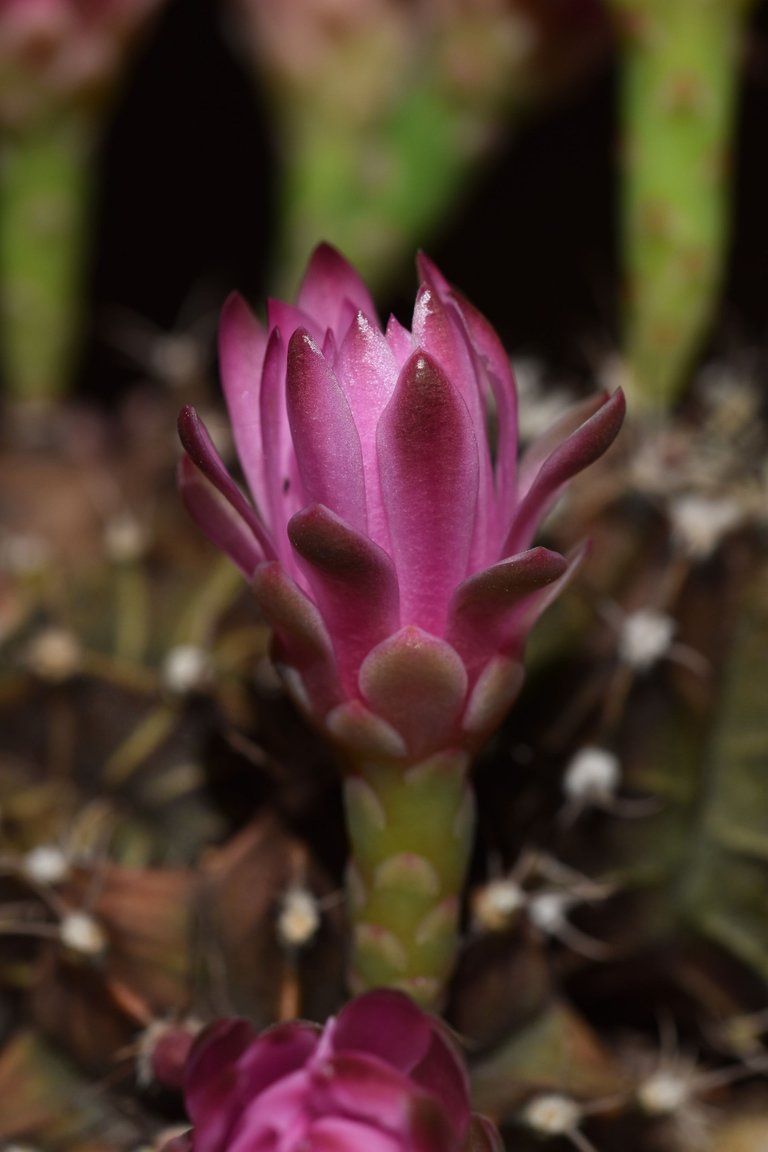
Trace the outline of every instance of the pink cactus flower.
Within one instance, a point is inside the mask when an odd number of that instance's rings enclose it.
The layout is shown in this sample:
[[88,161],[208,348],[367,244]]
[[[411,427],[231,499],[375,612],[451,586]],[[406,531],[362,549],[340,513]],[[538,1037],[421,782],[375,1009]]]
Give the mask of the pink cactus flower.
[[473,750],[503,717],[520,687],[522,650],[532,623],[572,571],[575,562],[531,542],[540,522],[570,479],[610,446],[624,418],[624,396],[601,394],[580,405],[518,459],[515,385],[507,357],[492,327],[423,256],[411,332],[392,318],[382,331],[368,290],[351,267],[329,246],[319,246],[311,260],[294,306],[270,300],[267,327],[261,326],[238,296],[230,297],[223,312],[220,337],[221,373],[238,455],[254,504],[233,483],[196,412],[186,407],[180,417],[180,435],[188,455],[181,462],[181,488],[186,505],[204,532],[240,566],[274,632],[276,660],[297,701],[343,748],[359,756],[375,755],[415,762],[447,748]]
[[193,1048],[185,1074],[185,1100],[193,1131],[167,1144],[163,1152],[320,1152],[478,1152],[502,1152],[499,1135],[487,1120],[471,1115],[466,1069],[443,1026],[400,992],[379,989],[353,1000],[322,1029],[301,1021],[280,1024],[258,1035],[246,1020],[224,1020],[209,1027]]

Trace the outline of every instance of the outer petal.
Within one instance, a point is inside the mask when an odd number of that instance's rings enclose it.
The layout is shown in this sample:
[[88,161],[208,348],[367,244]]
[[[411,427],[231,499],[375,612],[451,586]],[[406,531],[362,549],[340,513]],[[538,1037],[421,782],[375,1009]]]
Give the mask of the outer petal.
[[278,329],[283,340],[287,344],[294,332],[300,329],[308,331],[313,340],[320,345],[324,336],[324,328],[303,310],[287,302],[270,297],[267,302],[267,317],[270,333]]
[[306,331],[299,330],[293,334],[289,345],[286,390],[287,406],[295,453],[307,502],[323,504],[360,531],[367,531],[367,518],[361,445],[349,405],[332,370]]
[[294,555],[285,534],[285,527],[291,515],[306,502],[295,456],[286,404],[286,347],[279,331],[275,330],[270,333],[263,366],[260,397],[263,462],[269,523],[275,526],[275,547],[280,560],[292,575],[296,574]]
[[181,497],[189,513],[209,540],[229,556],[248,579],[252,578],[256,568],[265,558],[252,530],[239,514],[192,462],[189,457],[184,456],[179,463],[178,480]]
[[361,692],[373,711],[393,726],[404,738],[410,754],[420,756],[449,747],[455,735],[457,722],[463,708],[467,686],[466,670],[456,651],[447,644],[414,626],[407,626],[394,636],[384,641],[367,656],[361,667],[359,680]]
[[[305,1137],[310,1116],[307,1107],[311,1090],[311,1082],[307,1065],[301,1065],[270,1081],[260,1092],[251,1093],[244,1103],[236,1123],[233,1127],[226,1148],[220,1152],[288,1152],[300,1146]],[[202,1146],[200,1152],[208,1152]]]
[[260,402],[261,375],[267,343],[267,332],[253,315],[242,297],[235,293],[226,300],[222,311],[219,328],[219,355],[221,380],[239,459],[250,490],[262,515],[268,519],[269,511],[265,485]]
[[451,1128],[461,1139],[469,1122],[470,1110],[469,1082],[465,1067],[453,1043],[443,1033],[440,1025],[436,1023],[433,1028],[430,1046],[419,1065],[412,1070],[411,1075],[413,1082],[436,1098],[439,1102],[450,1123]]
[[246,1020],[232,1019],[218,1022],[201,1033],[188,1058],[185,1077],[185,1100],[188,1114],[195,1127],[195,1144],[214,1152],[224,1152],[229,1134],[238,1118],[241,1080],[236,1070],[238,1061],[251,1044],[256,1042],[256,1032]]
[[342,697],[331,642],[317,608],[287,575],[277,562],[262,564],[254,575],[253,588],[258,603],[266,619],[274,631],[278,649],[278,657],[299,673],[314,710],[321,716],[339,703]]
[[567,562],[561,554],[539,547],[504,560],[464,581],[456,590],[451,605],[447,635],[449,641],[461,655],[470,671],[474,673],[494,655],[506,652],[513,635],[517,635],[521,607],[532,594],[556,581],[566,570]]
[[511,524],[503,550],[504,555],[509,555],[528,546],[540,521],[568,480],[599,458],[610,446],[618,433],[624,418],[626,405],[620,389],[602,403],[596,412],[554,449],[541,466],[521,500]]
[[333,1039],[333,1051],[358,1050],[377,1057],[400,1071],[408,1073],[423,1060],[431,1044],[434,1025],[430,1018],[405,993],[392,989],[378,989],[358,997],[343,1008],[337,1019]]
[[459,310],[471,341],[485,367],[495,403],[498,430],[496,452],[496,487],[499,511],[512,507],[515,493],[517,458],[517,393],[509,358],[495,330],[485,317],[456,289],[445,279],[436,267],[424,254],[420,252],[417,262],[421,277],[444,300],[451,299]]
[[473,1114],[465,1150],[465,1152],[504,1152],[504,1146],[500,1134],[493,1123],[485,1117],[478,1114]]
[[244,1091],[250,1100],[275,1082],[303,1068],[318,1046],[322,1030],[316,1025],[299,1021],[290,1021],[276,1025],[261,1032],[256,1041],[248,1047],[239,1062],[243,1080]]
[[339,1115],[366,1122],[371,1125],[400,1136],[408,1132],[411,1100],[420,1093],[407,1075],[366,1052],[336,1053],[316,1069],[313,1076],[312,1107],[320,1113]]
[[358,311],[375,320],[376,309],[367,287],[359,275],[337,250],[325,243],[316,247],[311,257],[297,296],[297,304],[314,319],[323,330],[331,328],[340,342],[350,318],[350,312],[345,303],[353,306],[352,316]]
[[386,327],[385,338],[391,350],[399,369],[403,367],[413,352],[415,347],[411,332],[402,325],[394,315],[390,315]]
[[445,300],[428,285],[420,289],[414,313],[414,339],[434,359],[457,389],[467,406],[474,429],[478,452],[479,471],[478,494],[470,567],[478,568],[496,559],[499,533],[497,524],[492,464],[487,432],[487,409],[485,391],[481,382],[482,373],[460,314],[450,299]]
[[382,492],[392,541],[392,551],[400,584],[402,619],[438,635],[443,633],[448,602],[453,589],[466,575],[477,504],[478,480],[478,448],[471,417],[456,389],[431,357],[418,352],[411,357],[402,372],[393,396],[381,418],[377,437]]
[[406,1152],[402,1141],[396,1137],[368,1124],[337,1117],[325,1117],[314,1122],[308,1129],[306,1147],[314,1152]]
[[264,555],[268,558],[273,558],[275,554],[274,547],[259,516],[243,495],[228,473],[214,445],[206,428],[194,408],[187,406],[181,410],[178,420],[178,429],[182,444],[196,466],[248,526],[257,540]]
[[306,565],[315,600],[324,619],[334,647],[343,684],[349,694],[356,694],[358,669],[368,652],[399,627],[397,576],[389,556],[370,539],[353,529],[323,505],[316,504],[297,513],[288,524],[288,537]]
[[336,364],[336,374],[349,404],[360,439],[365,480],[369,535],[385,548],[389,548],[389,535],[380,491],[378,461],[376,447],[376,431],[381,414],[394,391],[399,373],[398,365],[386,339],[362,312],[358,312],[348,331],[340,350]]
[[[551,581],[505,609],[502,601],[494,605],[494,587],[475,589],[479,594],[473,603],[468,603],[469,612],[464,621],[466,627],[474,617],[474,644],[482,660],[497,654],[510,657],[515,660],[520,657],[529,633],[538,618],[560,594],[579,566],[587,550],[585,545],[567,561],[553,552],[548,554],[559,559],[561,565],[559,573]],[[471,710],[480,706],[480,701],[472,692],[465,720],[471,722]],[[477,685],[489,669],[487,665],[480,675]],[[533,553],[547,551],[544,549],[533,549]],[[553,567],[552,572],[557,572],[557,567]],[[472,672],[478,671],[475,665]]]

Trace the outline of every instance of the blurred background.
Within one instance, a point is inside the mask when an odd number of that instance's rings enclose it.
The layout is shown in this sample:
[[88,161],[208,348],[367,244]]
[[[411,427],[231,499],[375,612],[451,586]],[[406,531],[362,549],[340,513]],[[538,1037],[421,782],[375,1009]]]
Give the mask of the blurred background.
[[[147,30],[101,124],[97,151],[85,346],[76,370],[77,391],[106,402],[134,379],[137,365],[124,353],[130,325],[115,314],[121,308],[166,330],[190,325],[211,334],[215,312],[226,292],[236,286],[255,302],[294,279],[310,244],[311,219],[304,219],[300,240],[292,249],[284,231],[296,228],[300,205],[281,202],[291,177],[285,126],[295,81],[263,32],[258,56],[241,6],[221,0],[168,0]],[[420,207],[384,255],[367,252],[357,230],[322,203],[316,214],[327,221],[326,235],[377,282],[381,308],[404,307],[413,287],[413,248],[421,245],[489,316],[514,351],[540,356],[555,372],[593,379],[598,363],[617,346],[619,321],[617,45],[607,12],[586,0],[473,6],[499,27],[517,20],[521,43],[498,62],[470,126],[478,140],[461,141],[467,125],[457,126],[456,159],[439,156],[432,170],[426,156],[413,181],[441,185],[424,211]],[[768,296],[763,283],[768,262],[768,166],[764,147],[768,114],[768,6],[760,4],[753,13],[741,71],[733,149],[732,235],[715,335],[720,342],[761,357],[768,329]],[[355,4],[317,4],[316,50],[335,68],[334,53],[359,51],[344,21],[355,25]],[[367,175],[363,191],[375,204],[391,175],[386,166],[414,161],[393,143],[382,172]],[[302,4],[290,3],[280,33],[287,56],[302,39]],[[355,121],[366,93],[358,71],[347,76],[347,120]],[[320,125],[330,154],[353,130],[329,116]],[[424,68],[411,47],[396,75],[411,84],[414,69]],[[393,2],[387,6],[406,22],[429,5]],[[444,95],[444,116],[455,116],[462,91]],[[369,151],[376,149],[373,127],[358,129]],[[472,74],[455,82],[474,99]],[[291,250],[289,274],[278,267],[281,256]],[[385,107],[398,93],[382,92]],[[387,111],[368,119],[381,124]]]
[[[765,1152],[768,1128],[767,869],[768,439],[764,380],[768,365],[768,0],[0,0],[0,1100],[0,1139],[58,1152],[130,1152],[160,1144],[165,1126],[184,1122],[179,1094],[155,1082],[147,1041],[158,1023],[244,1012],[261,1025],[295,1014],[322,1019],[344,1000],[345,927],[340,897],[346,852],[338,776],[327,750],[292,708],[269,666],[269,634],[240,575],[204,541],[182,511],[175,481],[178,408],[196,403],[235,469],[216,373],[215,333],[222,300],[236,288],[260,311],[266,295],[292,296],[313,245],[327,239],[361,270],[381,308],[409,324],[419,246],[496,326],[519,369],[523,444],[547,427],[574,395],[623,382],[631,413],[616,446],[545,526],[543,539],[566,553],[588,537],[594,546],[575,583],[533,634],[524,696],[476,768],[480,828],[466,909],[466,936],[446,1012],[471,1052],[476,1103],[510,1125],[509,1146],[632,1152]],[[297,890],[318,915],[300,944],[281,935],[281,915]],[[566,1095],[571,1112],[527,1114],[539,1092]]]

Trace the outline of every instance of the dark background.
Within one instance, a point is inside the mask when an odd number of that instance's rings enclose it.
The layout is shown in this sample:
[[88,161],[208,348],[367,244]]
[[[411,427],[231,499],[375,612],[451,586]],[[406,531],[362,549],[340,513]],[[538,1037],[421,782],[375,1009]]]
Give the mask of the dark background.
[[[274,232],[279,173],[267,102],[237,45],[223,0],[172,0],[159,18],[112,110],[101,148],[94,259],[89,287],[92,321],[80,374],[80,392],[107,402],[135,378],[136,368],[111,345],[106,317],[117,304],[170,330],[179,323],[179,313],[216,309],[223,296],[235,286],[257,303],[267,291],[270,236]],[[616,66],[610,58],[561,100],[518,129],[476,181],[472,195],[424,245],[446,273],[491,319],[513,351],[540,354],[554,371],[587,378],[604,352],[616,347],[620,299],[616,225]],[[732,244],[722,302],[713,340],[713,350],[763,361],[768,334],[768,2],[758,6],[743,71],[734,164]],[[416,279],[410,273],[383,308],[395,307],[406,323]]]

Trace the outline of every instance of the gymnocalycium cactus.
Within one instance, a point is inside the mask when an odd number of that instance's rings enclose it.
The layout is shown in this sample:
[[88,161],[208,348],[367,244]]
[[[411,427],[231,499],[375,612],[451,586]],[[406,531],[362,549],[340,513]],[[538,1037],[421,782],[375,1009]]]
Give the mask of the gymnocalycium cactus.
[[[518,466],[515,386],[507,357],[491,326],[423,256],[411,332],[392,318],[382,331],[367,289],[352,268],[330,247],[320,246],[311,260],[295,306],[271,301],[265,329],[236,296],[227,303],[221,322],[221,370],[236,446],[256,507],[250,504],[231,480],[195,410],[182,411],[179,431],[188,454],[181,463],[184,502],[201,527],[243,570],[275,635],[275,659],[295,700],[336,745],[346,772],[345,792],[352,851],[348,899],[354,931],[349,980],[356,991],[385,984],[401,986],[428,1005],[439,1001],[455,955],[459,904],[473,828],[473,803],[467,777],[472,754],[503,718],[521,686],[523,645],[533,623],[578,562],[531,543],[538,524],[570,478],[605,452],[617,434],[625,412],[622,393],[589,399],[531,447]],[[498,433],[492,446],[487,433],[488,404],[494,404]]]

